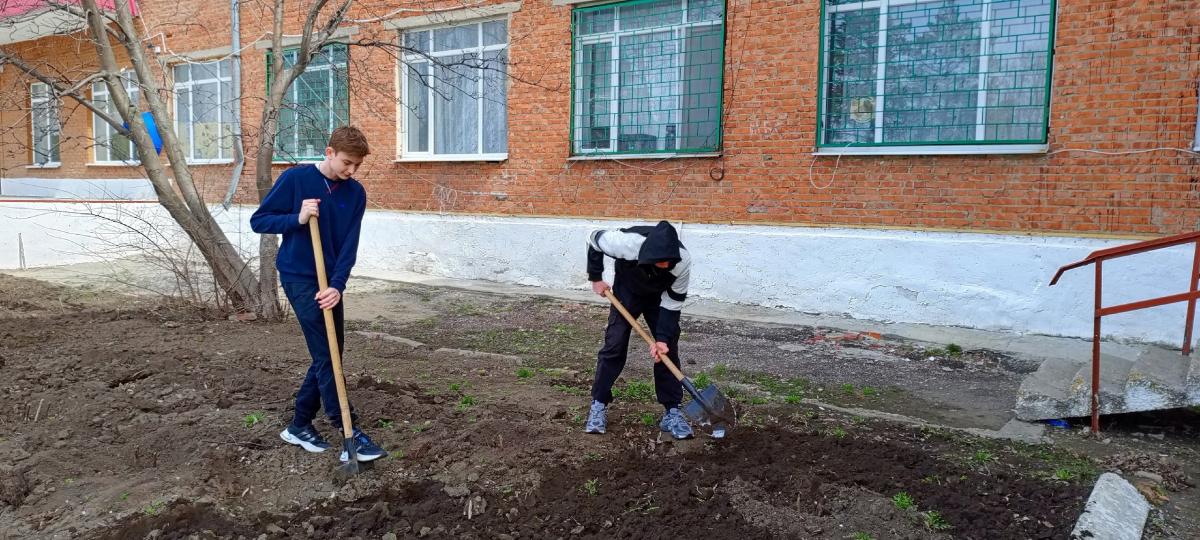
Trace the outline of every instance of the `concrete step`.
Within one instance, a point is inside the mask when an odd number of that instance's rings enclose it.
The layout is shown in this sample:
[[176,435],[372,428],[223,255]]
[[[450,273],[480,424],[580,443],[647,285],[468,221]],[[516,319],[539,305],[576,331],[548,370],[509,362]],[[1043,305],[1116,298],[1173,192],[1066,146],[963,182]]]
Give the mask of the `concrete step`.
[[[1134,358],[1107,354],[1101,354],[1100,413],[1105,414],[1146,411],[1200,405],[1200,354],[1185,358],[1180,351],[1148,346],[1139,348]],[[1015,410],[1019,419],[1028,421],[1057,418],[1090,416],[1091,368],[1090,362],[1059,358],[1050,358],[1024,380],[1019,390]]]
[[1026,377],[1019,388],[1015,409],[1017,418],[1027,421],[1078,416],[1087,410],[1087,402],[1083,390],[1083,380],[1078,380],[1081,369],[1084,365],[1077,361],[1061,358],[1049,358],[1044,360],[1037,370]]
[[1191,359],[1189,363],[1189,368],[1186,385],[1186,392],[1188,401],[1193,405],[1200,404],[1200,351],[1191,351]]
[[[1105,414],[1124,412],[1126,405],[1126,397],[1127,381],[1131,372],[1136,365],[1135,361],[1118,356],[1102,354],[1101,359],[1100,382],[1100,413]],[[1086,407],[1084,416],[1090,416],[1090,400],[1092,380],[1091,374],[1092,368],[1090,362],[1083,366],[1077,378],[1083,381],[1083,400]]]
[[1139,356],[1133,368],[1129,373],[1125,391],[1124,412],[1135,412],[1179,407],[1188,405],[1187,385],[1190,366],[1190,359],[1179,352],[1156,347],[1146,347]]

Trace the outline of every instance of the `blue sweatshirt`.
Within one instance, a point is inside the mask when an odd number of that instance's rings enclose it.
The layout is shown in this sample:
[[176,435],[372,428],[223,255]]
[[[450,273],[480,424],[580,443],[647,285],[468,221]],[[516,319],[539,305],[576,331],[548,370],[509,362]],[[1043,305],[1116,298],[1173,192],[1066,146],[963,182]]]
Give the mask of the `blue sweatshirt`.
[[302,282],[315,283],[317,279],[314,254],[308,224],[299,224],[299,211],[304,199],[320,199],[318,221],[329,285],[343,293],[356,257],[362,220],[366,206],[366,192],[362,185],[352,178],[344,181],[327,179],[315,165],[301,165],[285,170],[250,219],[252,231],[261,234],[283,234],[276,262],[281,282]]

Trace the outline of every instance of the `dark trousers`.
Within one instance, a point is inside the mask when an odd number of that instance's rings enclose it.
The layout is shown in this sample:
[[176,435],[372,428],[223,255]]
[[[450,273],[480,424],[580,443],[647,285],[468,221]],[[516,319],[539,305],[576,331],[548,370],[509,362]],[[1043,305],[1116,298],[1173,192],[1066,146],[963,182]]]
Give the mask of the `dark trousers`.
[[[615,307],[611,307],[603,346],[599,351],[595,378],[591,392],[594,400],[607,404],[613,400],[612,387],[625,366],[632,328],[629,323]],[[635,294],[624,287],[619,277],[614,280],[613,293],[634,318],[643,317],[651,330],[651,336],[658,320],[661,293],[651,295]],[[661,362],[655,362],[653,367],[656,396],[659,402],[667,409],[678,407],[682,400],[682,385]],[[677,337],[666,344],[670,350],[667,357],[679,366],[678,341]],[[646,361],[651,361],[646,351]]]
[[[341,415],[323,313],[314,298],[319,291],[317,283],[295,282],[286,282],[282,285],[302,330],[312,361],[305,378],[296,394],[295,409],[292,425],[301,428],[310,425],[323,405],[331,425],[341,430]],[[344,298],[332,309],[340,352],[344,350]],[[356,418],[351,408],[351,422]]]

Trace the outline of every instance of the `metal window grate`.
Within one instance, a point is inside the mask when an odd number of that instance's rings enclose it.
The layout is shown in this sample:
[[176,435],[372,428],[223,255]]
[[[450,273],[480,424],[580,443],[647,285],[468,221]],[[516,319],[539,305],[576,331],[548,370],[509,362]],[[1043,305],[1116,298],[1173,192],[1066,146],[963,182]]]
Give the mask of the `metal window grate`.
[[[300,74],[287,90],[279,116],[277,137],[274,154],[275,160],[291,162],[322,159],[329,136],[333,129],[349,123],[348,48],[345,44],[331,44],[313,56],[304,73]],[[285,68],[294,65],[298,51],[292,48],[283,52]],[[272,59],[268,53],[267,62],[268,70],[267,87],[270,88]]]
[[575,155],[598,154],[695,153],[716,151],[720,148],[724,47],[724,0],[636,0],[577,9],[573,13],[572,112],[572,150]]
[[872,1],[826,0],[823,7],[821,110],[818,129],[820,146],[862,146],[1042,143],[1046,142],[1054,0],[880,0]]

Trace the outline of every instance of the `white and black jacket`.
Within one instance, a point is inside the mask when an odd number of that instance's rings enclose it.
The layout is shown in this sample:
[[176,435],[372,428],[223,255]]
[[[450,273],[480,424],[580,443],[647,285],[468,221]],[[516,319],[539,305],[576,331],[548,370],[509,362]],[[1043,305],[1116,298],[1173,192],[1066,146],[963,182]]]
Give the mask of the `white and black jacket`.
[[[604,259],[606,255],[613,258],[618,279],[636,295],[661,295],[657,327],[652,330],[657,340],[670,343],[679,336],[680,311],[687,296],[691,262],[690,254],[679,240],[676,230],[665,220],[654,226],[640,226],[614,230],[595,230],[588,235],[588,252],[587,269],[589,281],[601,281],[604,268]],[[670,264],[666,269],[657,268],[654,263],[666,261]]]

